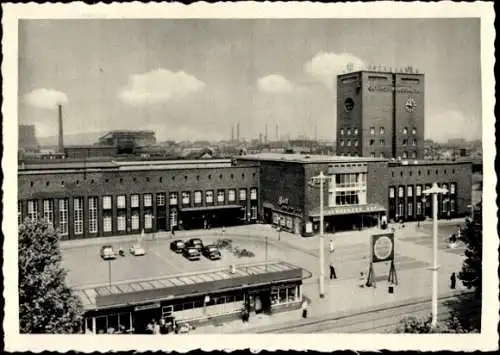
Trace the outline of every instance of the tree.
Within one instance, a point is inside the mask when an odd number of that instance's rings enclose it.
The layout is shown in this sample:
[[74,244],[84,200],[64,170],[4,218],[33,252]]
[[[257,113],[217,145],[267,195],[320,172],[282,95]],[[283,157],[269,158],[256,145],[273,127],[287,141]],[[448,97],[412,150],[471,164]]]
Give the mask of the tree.
[[463,232],[461,238],[466,246],[465,259],[458,277],[467,288],[475,290],[476,299],[481,299],[482,293],[482,213],[482,202],[479,202],[474,210],[474,215],[472,219],[467,221]]
[[57,334],[72,333],[79,330],[82,318],[83,309],[79,299],[73,295],[71,290],[65,283],[66,273],[61,264],[62,259],[59,246],[59,234],[47,223],[40,220],[34,222],[27,220],[19,227],[18,263],[19,279],[19,305],[20,333],[48,333]]
[[468,331],[464,329],[461,325],[460,321],[453,317],[445,322],[439,322],[435,328],[432,327],[432,316],[421,317],[412,315],[402,319],[396,330],[397,333],[412,333],[416,334],[437,333],[467,333]]

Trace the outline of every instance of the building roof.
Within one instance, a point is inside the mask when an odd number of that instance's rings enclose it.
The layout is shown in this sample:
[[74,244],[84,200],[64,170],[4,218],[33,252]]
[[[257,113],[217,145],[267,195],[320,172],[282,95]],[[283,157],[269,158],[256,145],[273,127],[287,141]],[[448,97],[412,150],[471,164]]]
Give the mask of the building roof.
[[468,160],[459,160],[455,161],[445,160],[410,160],[406,161],[405,160],[401,161],[389,161],[389,167],[415,166],[419,166],[440,165],[447,165],[468,164],[472,164],[472,161]]
[[386,161],[389,159],[383,158],[359,157],[333,156],[333,155],[299,154],[271,153],[272,152],[254,154],[239,156],[235,159],[239,160],[274,161],[300,163],[304,164],[309,163],[346,163],[367,162]]
[[225,290],[243,288],[248,286],[295,280],[299,280],[310,277],[311,273],[297,266],[281,261],[270,261],[258,263],[235,265],[233,274],[228,267],[194,273],[187,273],[156,278],[121,282],[75,289],[75,294],[81,299],[84,309],[89,310],[140,304],[184,297],[193,295],[214,293],[221,292]]

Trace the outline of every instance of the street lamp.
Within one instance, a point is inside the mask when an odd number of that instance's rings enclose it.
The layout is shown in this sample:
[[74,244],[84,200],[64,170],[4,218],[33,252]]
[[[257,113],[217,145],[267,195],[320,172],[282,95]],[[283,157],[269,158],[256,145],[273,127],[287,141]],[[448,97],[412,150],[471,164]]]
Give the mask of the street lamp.
[[319,288],[320,298],[324,298],[325,294],[324,287],[324,215],[323,206],[324,202],[323,189],[325,176],[322,170],[319,175],[312,178],[311,181],[311,186],[315,187],[318,181],[319,182],[320,192],[320,227],[319,248],[320,248],[319,252],[320,256],[319,261],[320,266],[319,283]]
[[425,190],[424,194],[428,195],[432,195],[433,209],[433,265],[431,269],[433,272],[432,301],[432,326],[434,329],[437,325],[438,305],[438,268],[439,270],[438,261],[438,228],[437,219],[438,215],[437,212],[438,208],[437,204],[438,200],[438,194],[444,194],[449,190],[442,188],[438,187],[437,183],[434,183],[432,188]]

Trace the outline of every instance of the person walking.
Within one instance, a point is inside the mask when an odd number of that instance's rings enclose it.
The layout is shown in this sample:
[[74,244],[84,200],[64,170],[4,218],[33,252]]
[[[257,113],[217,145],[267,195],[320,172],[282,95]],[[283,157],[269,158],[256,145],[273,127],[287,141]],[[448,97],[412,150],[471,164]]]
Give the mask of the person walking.
[[453,272],[450,277],[450,287],[451,289],[455,289],[456,285],[456,276],[455,272]]
[[302,310],[302,318],[307,318],[308,312],[308,304],[307,300],[303,300],[301,308]]
[[330,280],[335,279],[337,279],[336,272],[333,264],[330,264]]

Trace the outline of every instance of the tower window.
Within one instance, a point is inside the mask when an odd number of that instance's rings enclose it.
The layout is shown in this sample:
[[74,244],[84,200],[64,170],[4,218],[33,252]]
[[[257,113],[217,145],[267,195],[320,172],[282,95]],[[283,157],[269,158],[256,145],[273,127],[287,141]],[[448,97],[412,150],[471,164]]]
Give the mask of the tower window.
[[340,140],[340,146],[342,146],[343,148],[344,144],[344,140]]
[[403,157],[404,159],[408,158],[408,152],[404,151],[406,152],[403,152]]
[[415,135],[416,135],[417,131],[416,127],[415,126],[412,130],[412,134]]
[[342,129],[344,128],[340,129],[340,135],[343,136],[344,134],[344,129]]
[[374,139],[371,139],[370,141],[370,145],[373,145],[374,143]]
[[347,146],[350,147],[351,145],[351,141],[349,140],[347,140]]
[[354,130],[354,135],[358,135],[358,130],[356,127]]
[[385,131],[384,127],[380,127],[379,133],[382,137],[385,133]]
[[370,157],[373,158],[375,158],[375,154],[373,151],[371,154],[370,152]]
[[384,139],[380,139],[380,145],[385,145],[385,140]]
[[374,135],[375,133],[375,129],[376,128],[372,127],[370,129],[370,135]]
[[350,136],[351,134],[351,130],[349,127],[347,130],[347,135]]
[[412,158],[416,158],[416,152],[412,152]]
[[380,158],[385,158],[385,156],[384,152],[381,152],[380,154]]
[[412,142],[412,146],[416,146],[416,139],[413,139]]
[[407,144],[407,139],[403,139],[402,144],[402,145],[406,146]]
[[357,147],[358,147],[358,142],[356,139],[354,142],[354,146]]
[[408,134],[408,129],[409,128],[405,127],[403,129],[403,134],[406,134],[404,135]]

